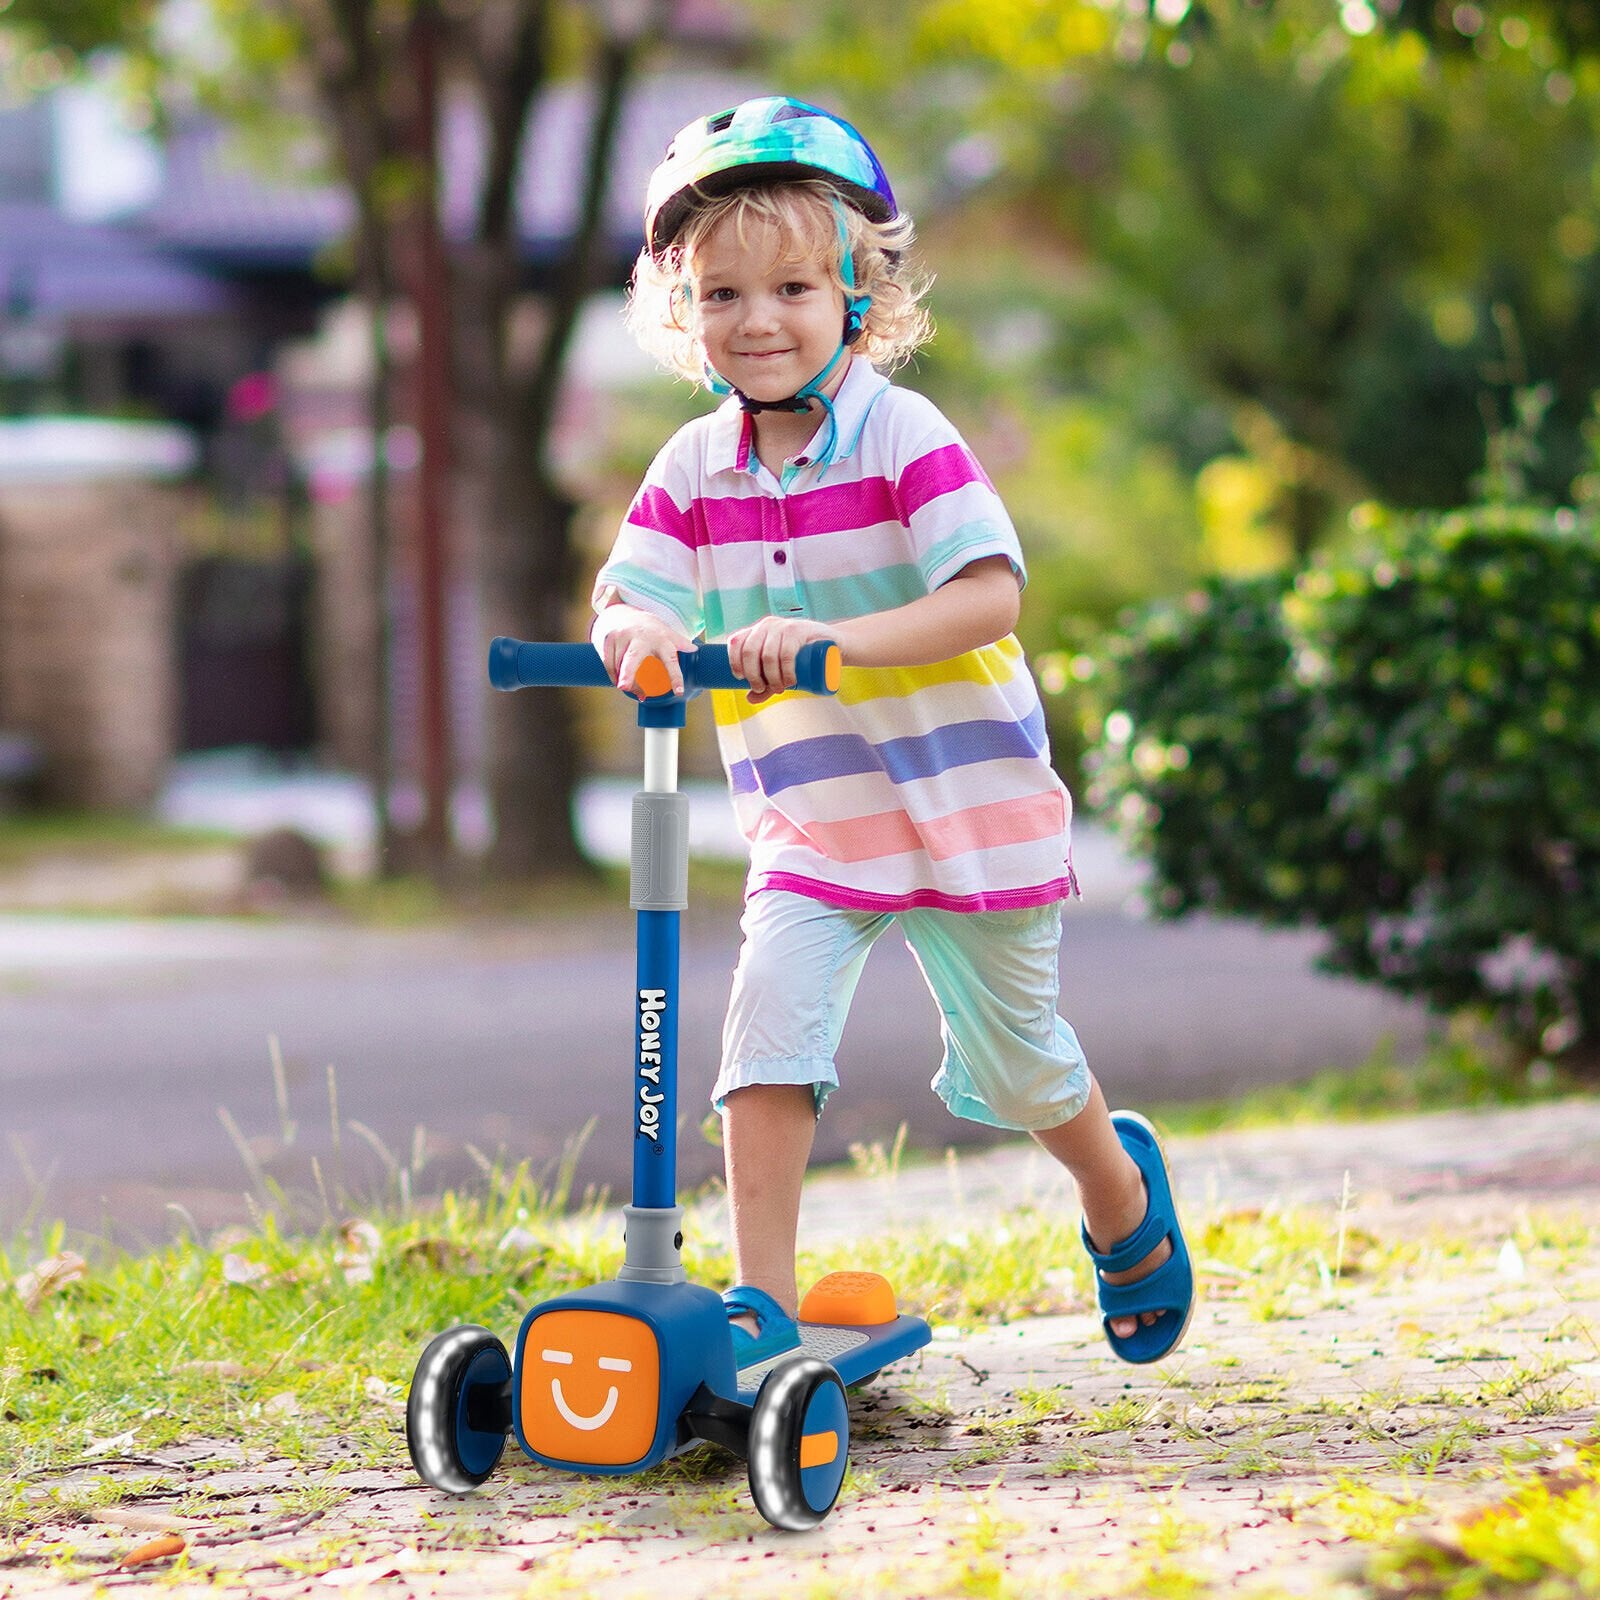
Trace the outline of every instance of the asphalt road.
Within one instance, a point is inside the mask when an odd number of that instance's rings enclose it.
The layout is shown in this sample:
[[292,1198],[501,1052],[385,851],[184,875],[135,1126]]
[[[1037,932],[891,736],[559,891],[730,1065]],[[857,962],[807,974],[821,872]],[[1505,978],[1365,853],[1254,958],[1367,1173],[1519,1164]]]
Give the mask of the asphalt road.
[[[125,1243],[166,1237],[180,1222],[179,1204],[201,1229],[249,1218],[245,1192],[275,1185],[320,1214],[312,1157],[335,1210],[349,1210],[402,1180],[423,1194],[473,1174],[469,1146],[553,1173],[592,1118],[598,1124],[576,1159],[577,1193],[592,1183],[625,1198],[630,1168],[632,932],[626,916],[579,925],[379,934],[324,924],[134,923],[0,916],[0,1238],[41,1215]],[[1071,906],[1065,920],[1062,1003],[1113,1103],[1145,1105],[1287,1080],[1365,1058],[1385,1034],[1409,1050],[1425,1037],[1422,1014],[1368,989],[1313,974],[1314,939],[1208,919],[1161,926],[1112,909]],[[842,1085],[819,1129],[818,1159],[842,1159],[854,1141],[890,1141],[903,1120],[917,1147],[983,1142],[985,1131],[953,1119],[927,1087],[939,1060],[937,1017],[906,949],[892,931],[872,955],[839,1056]],[[720,1153],[700,1136],[737,935],[734,913],[696,916],[684,937],[681,1181],[695,1185],[720,1170]],[[281,1053],[286,1106],[280,1108],[270,1040]],[[244,1138],[248,1158],[225,1126],[228,1118]],[[330,1071],[340,1125],[334,1143]]]

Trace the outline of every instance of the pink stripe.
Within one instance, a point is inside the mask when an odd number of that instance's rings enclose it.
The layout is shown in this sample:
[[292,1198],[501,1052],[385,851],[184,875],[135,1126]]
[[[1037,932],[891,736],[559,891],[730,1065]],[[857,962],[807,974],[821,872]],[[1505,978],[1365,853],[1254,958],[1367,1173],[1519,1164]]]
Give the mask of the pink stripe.
[[851,482],[827,484],[776,500],[756,491],[747,495],[698,498],[687,515],[701,531],[699,542],[720,545],[785,537],[795,538],[829,534],[887,523],[904,523],[913,513],[940,496],[974,483],[993,489],[979,462],[963,444],[951,443],[910,462],[896,484],[878,475]]
[[787,501],[790,532],[797,537],[859,529],[881,523],[899,523],[900,517],[892,485],[879,475],[849,483],[828,484],[791,498]]
[[923,823],[922,832],[929,841],[929,853],[938,861],[971,852],[999,848],[1065,834],[1066,812],[1059,791],[1052,791],[979,805]]
[[1064,834],[1066,819],[1060,794],[1053,791],[999,802],[985,803],[916,824],[902,809],[834,822],[812,822],[800,827],[774,810],[766,811],[756,829],[759,842],[805,843],[829,860],[852,863],[923,850],[934,860],[947,860],[977,851],[998,848]]
[[839,886],[796,874],[768,873],[750,891],[784,890],[848,909],[886,913],[923,908],[965,913],[1026,909],[1069,898],[1076,888],[1070,877],[1057,878],[1046,884],[1022,889],[984,892],[966,896],[955,896],[925,889],[902,895],[877,894]]
[[680,510],[669,494],[659,486],[648,486],[639,493],[628,513],[627,521],[636,526],[671,537],[691,549],[696,548],[695,524],[691,514]]
[[884,523],[898,524],[900,520],[891,484],[879,476],[855,483],[829,485],[776,500],[758,492],[750,495],[696,498],[689,513],[700,532],[699,542],[718,546],[771,539],[798,538],[856,530]]
[[923,850],[925,841],[903,809],[837,822],[811,822],[802,827],[770,808],[762,816],[757,826],[756,842],[805,845],[828,860],[853,863]]
[[974,483],[980,483],[992,490],[993,486],[978,461],[964,445],[958,442],[939,448],[909,464],[901,474],[897,488],[902,516],[907,519],[935,498]]

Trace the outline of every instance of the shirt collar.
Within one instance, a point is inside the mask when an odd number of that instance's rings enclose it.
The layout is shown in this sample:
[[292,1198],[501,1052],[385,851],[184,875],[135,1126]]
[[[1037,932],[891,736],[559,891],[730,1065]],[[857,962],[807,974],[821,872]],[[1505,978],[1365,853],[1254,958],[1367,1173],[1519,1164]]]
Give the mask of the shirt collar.
[[[832,398],[839,436],[833,458],[835,463],[848,459],[856,450],[869,410],[890,382],[862,357],[853,357],[840,388]],[[731,396],[712,414],[707,469],[710,474],[750,470],[753,442],[750,415],[743,411],[736,396]],[[818,430],[826,428],[826,418],[818,413]]]

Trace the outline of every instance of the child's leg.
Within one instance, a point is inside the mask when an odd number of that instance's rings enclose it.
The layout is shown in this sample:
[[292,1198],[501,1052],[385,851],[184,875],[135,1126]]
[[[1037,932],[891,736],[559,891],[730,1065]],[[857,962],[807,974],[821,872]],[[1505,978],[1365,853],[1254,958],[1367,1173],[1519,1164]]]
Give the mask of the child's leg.
[[797,1225],[803,1180],[812,1147],[816,1120],[815,1094],[810,1085],[758,1084],[731,1091],[723,1106],[723,1140],[733,1239],[736,1282],[763,1289],[793,1317],[799,1307],[795,1263]]
[[[1071,1173],[1078,1188],[1086,1228],[1096,1249],[1104,1253],[1115,1244],[1130,1237],[1145,1218],[1148,1200],[1142,1175],[1117,1136],[1098,1082],[1091,1077],[1090,1099],[1078,1115],[1052,1128],[1031,1130],[1032,1137]],[[1163,1239],[1151,1253],[1129,1270],[1120,1273],[1102,1272],[1105,1282],[1118,1285],[1136,1282],[1149,1275],[1171,1255],[1171,1244]],[[1112,1332],[1123,1339],[1134,1332],[1138,1322],[1153,1325],[1158,1313],[1146,1312],[1139,1318],[1112,1318],[1109,1325]]]
[[749,898],[741,924],[744,934],[724,1028],[722,1067],[712,1096],[723,1115],[724,1151],[737,1282],[763,1290],[791,1315],[796,1311],[795,1239],[802,1182],[821,1105],[837,1083],[834,1056],[865,957],[889,918],[849,911],[784,891],[761,891]]
[[[947,1055],[933,1086],[955,1114],[993,1126],[1028,1132],[1074,1176],[1091,1240],[1101,1253],[1130,1238],[1145,1218],[1148,1200],[1143,1173],[1123,1146],[1071,1027],[1057,1016],[1060,907],[1047,906],[1024,911],[970,914],[923,910],[900,914],[903,931],[940,1006]],[[1137,1283],[1173,1253],[1165,1238],[1143,1259],[1125,1270],[1101,1274],[1107,1284]],[[1110,1331],[1120,1339],[1159,1319],[1155,1313],[1111,1319]]]

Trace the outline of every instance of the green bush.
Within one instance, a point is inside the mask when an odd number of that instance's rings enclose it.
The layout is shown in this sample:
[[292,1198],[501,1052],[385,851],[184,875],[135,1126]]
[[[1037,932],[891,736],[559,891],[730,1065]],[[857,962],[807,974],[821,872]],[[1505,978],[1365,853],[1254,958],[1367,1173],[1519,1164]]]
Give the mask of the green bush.
[[1529,1049],[1600,1061],[1600,526],[1569,511],[1490,507],[1423,520],[1374,515],[1366,558],[1331,557],[1290,578],[1215,581],[1198,594],[1150,609],[1111,644],[1090,802],[1120,821],[1152,863],[1156,908],[1173,916],[1203,908],[1324,929],[1326,967],[1424,998],[1438,1009],[1478,1008]]

